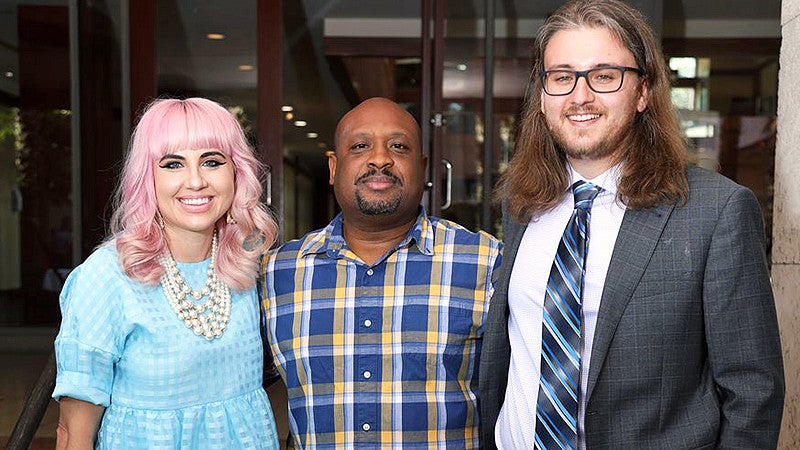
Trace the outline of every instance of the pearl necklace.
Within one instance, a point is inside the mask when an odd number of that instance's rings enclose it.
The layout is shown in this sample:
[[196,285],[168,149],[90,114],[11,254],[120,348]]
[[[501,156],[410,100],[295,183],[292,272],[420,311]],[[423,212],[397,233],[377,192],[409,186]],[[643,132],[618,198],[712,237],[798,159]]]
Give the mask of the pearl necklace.
[[[217,249],[217,233],[215,229],[212,239],[211,260],[205,285],[199,291],[193,290],[186,283],[169,251],[159,258],[159,263],[164,267],[165,271],[161,281],[164,293],[173,309],[180,319],[196,334],[210,340],[221,337],[227,326],[230,316],[231,305],[229,288],[218,278],[214,269],[215,258]],[[207,296],[209,300],[199,303],[195,302]]]

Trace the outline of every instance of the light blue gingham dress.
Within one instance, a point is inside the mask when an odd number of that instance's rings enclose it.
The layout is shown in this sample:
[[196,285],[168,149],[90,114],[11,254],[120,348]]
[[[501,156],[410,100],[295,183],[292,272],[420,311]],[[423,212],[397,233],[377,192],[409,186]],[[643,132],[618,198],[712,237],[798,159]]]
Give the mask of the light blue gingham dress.
[[[56,340],[57,380],[53,398],[67,396],[107,407],[100,427],[96,449],[275,449],[279,447],[273,416],[268,398],[262,387],[263,357],[259,330],[258,305],[255,288],[241,293],[231,292],[232,309],[229,325],[221,338],[210,341],[193,333],[173,311],[160,286],[148,286],[126,277],[118,262],[114,244],[101,247],[69,275],[61,294],[62,324]],[[210,260],[197,263],[177,263],[190,287],[198,290],[205,281]]]

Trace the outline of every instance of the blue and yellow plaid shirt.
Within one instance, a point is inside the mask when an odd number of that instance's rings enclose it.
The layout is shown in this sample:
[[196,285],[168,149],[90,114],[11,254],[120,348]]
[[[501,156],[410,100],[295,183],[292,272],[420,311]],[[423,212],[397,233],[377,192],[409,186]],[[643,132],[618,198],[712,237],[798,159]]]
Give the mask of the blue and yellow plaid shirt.
[[479,446],[478,369],[485,318],[492,290],[491,274],[500,264],[501,243],[485,232],[473,233],[452,222],[426,215],[423,209],[407,237],[370,267],[349,250],[343,238],[341,214],[325,228],[288,243],[264,256],[261,280],[266,339],[288,390],[289,420],[295,446],[306,448],[377,447],[428,448],[471,448]]

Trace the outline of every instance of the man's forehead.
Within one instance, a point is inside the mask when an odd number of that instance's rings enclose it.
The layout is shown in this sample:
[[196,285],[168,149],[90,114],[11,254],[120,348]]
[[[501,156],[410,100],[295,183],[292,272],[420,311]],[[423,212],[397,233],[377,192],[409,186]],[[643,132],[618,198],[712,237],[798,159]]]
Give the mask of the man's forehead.
[[389,131],[365,129],[361,129],[349,130],[345,129],[343,134],[353,138],[373,138],[377,137],[398,138],[409,137],[410,133],[406,131],[402,130]]
[[[579,27],[577,28],[567,28],[556,32],[550,37],[543,50],[543,63],[548,67],[554,66],[564,68],[573,68],[569,65],[586,69],[604,65],[612,65],[629,64],[635,60],[635,55],[613,31],[604,27]],[[586,45],[575,45],[583,41]]]

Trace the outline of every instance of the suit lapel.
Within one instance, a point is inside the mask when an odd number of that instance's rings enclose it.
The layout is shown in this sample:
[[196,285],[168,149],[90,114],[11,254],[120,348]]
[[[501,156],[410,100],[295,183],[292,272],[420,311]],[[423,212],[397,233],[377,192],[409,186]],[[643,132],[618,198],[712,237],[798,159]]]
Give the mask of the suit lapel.
[[674,206],[670,205],[663,205],[655,208],[636,210],[626,210],[612,255],[602,294],[596,327],[589,371],[586,398],[589,399],[592,394],[618,324],[624,311],[650,260]]
[[521,241],[528,224],[520,224],[514,221],[511,221],[506,228],[504,232],[504,261],[508,260],[507,270],[503,271],[502,275],[505,282],[506,287],[510,279],[511,272],[513,267],[513,263],[516,259]]
[[[480,387],[483,392],[482,409],[486,423],[494,424],[504,401],[507,383],[510,360],[510,343],[508,333],[508,320],[509,316],[508,301],[508,290],[511,273],[521,240],[528,224],[518,224],[509,218],[504,220],[504,236],[503,258],[500,268],[492,274],[495,289],[491,299],[485,327],[480,367]],[[493,433],[488,439],[493,442]],[[493,431],[493,425],[489,425]]]
[[527,224],[521,224],[508,218],[508,222],[504,224],[504,234],[503,259],[500,270],[495,273],[496,278],[494,281],[495,291],[490,303],[490,312],[493,304],[498,304],[494,308],[497,313],[502,313],[502,316],[498,315],[493,316],[497,319],[504,322],[507,329],[508,309],[508,289],[510,282],[510,278],[515,259],[517,255],[522,238],[527,227]]

